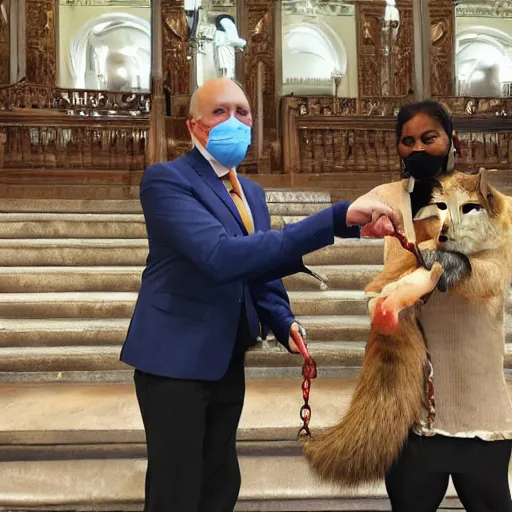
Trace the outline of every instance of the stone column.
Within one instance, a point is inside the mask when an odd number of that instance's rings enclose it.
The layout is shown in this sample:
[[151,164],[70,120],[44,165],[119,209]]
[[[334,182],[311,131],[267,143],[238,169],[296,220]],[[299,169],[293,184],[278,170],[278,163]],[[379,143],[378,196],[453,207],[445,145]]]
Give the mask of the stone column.
[[415,100],[420,101],[431,97],[430,58],[431,50],[429,0],[413,0],[414,39],[415,55],[416,55],[415,64]]

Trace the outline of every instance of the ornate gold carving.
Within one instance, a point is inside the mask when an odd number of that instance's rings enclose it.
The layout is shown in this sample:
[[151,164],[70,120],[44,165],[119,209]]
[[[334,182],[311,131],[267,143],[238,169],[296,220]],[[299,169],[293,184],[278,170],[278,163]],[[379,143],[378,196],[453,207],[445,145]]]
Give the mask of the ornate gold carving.
[[277,112],[275,54],[275,37],[272,0],[256,0],[247,4],[247,25],[248,29],[247,44],[244,54],[244,69],[245,89],[255,114],[255,120],[253,142],[247,160],[247,167],[256,164],[260,173],[270,172],[270,158],[274,161],[280,161],[279,147],[274,144],[278,139],[277,126]]
[[[263,106],[262,106],[264,122],[266,129],[275,130],[276,126],[275,103],[275,66],[274,51],[275,47],[272,11],[272,1],[252,2],[248,7],[248,19],[249,35],[244,60],[246,88],[252,106],[258,105],[258,84],[262,87]],[[261,80],[257,79],[260,72]]]
[[384,18],[385,6],[373,3],[357,3],[357,22],[360,26],[358,32],[358,71],[359,97],[366,96],[378,96],[382,94],[381,74],[382,58],[381,31],[381,20]]
[[441,95],[445,96],[452,95],[454,91],[454,25],[455,21],[454,16],[454,8],[451,1],[447,0],[437,0],[429,2],[429,6],[431,23],[431,89],[434,96]]
[[384,22],[386,4],[369,1],[357,2],[358,42],[358,67],[359,97],[370,96],[404,96],[411,95],[412,91],[414,58],[413,23],[412,6],[409,1],[398,2],[397,6],[400,17],[400,22]]
[[10,57],[10,45],[9,14],[7,11],[4,0],[0,0],[0,85],[9,83]]
[[26,80],[31,83],[35,83],[41,85],[56,85],[56,33],[55,26],[56,0],[26,0],[26,27],[27,57]]
[[171,94],[186,94],[190,93],[190,66],[188,58],[188,27],[182,0],[162,0],[161,3],[163,55],[163,69],[164,85]]

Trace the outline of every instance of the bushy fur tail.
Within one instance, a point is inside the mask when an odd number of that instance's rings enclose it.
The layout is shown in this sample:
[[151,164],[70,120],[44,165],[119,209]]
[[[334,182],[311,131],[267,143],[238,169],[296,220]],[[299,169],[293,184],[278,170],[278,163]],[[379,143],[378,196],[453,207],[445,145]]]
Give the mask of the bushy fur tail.
[[410,429],[420,418],[425,392],[424,370],[426,361],[426,350],[421,329],[418,327],[414,307],[402,313],[397,331],[391,336],[371,332],[368,342],[364,363],[348,411],[336,426],[305,442],[304,453],[314,472],[322,480],[352,488],[364,483],[372,483],[383,479],[397,457],[407,438]]

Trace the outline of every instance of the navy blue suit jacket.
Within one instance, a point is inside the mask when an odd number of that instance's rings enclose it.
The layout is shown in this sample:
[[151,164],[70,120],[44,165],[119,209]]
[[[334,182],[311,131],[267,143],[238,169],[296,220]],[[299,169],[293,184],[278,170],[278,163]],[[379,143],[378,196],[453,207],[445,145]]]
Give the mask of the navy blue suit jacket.
[[176,378],[207,380],[218,380],[225,374],[233,352],[243,303],[248,290],[251,299],[248,308],[255,308],[261,323],[272,330],[279,342],[287,346],[290,326],[294,320],[287,294],[279,278],[304,270],[301,256],[333,243],[333,213],[330,207],[280,231],[270,229],[270,219],[263,188],[244,177],[240,180],[254,219],[255,233],[245,237],[244,227],[237,210],[225,187],[205,158],[195,149],[176,160],[151,166],[145,172],[141,181],[140,196],[148,234],[149,252],[136,305],[121,355],[122,361],[147,373]]

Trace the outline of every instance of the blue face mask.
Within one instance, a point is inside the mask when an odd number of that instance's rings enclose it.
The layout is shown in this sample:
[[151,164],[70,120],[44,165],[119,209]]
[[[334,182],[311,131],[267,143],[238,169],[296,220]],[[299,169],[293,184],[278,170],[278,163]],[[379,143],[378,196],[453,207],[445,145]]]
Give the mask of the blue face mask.
[[251,128],[234,117],[230,117],[229,119],[217,125],[210,130],[207,142],[206,149],[218,162],[227,168],[237,167],[242,162],[246,155],[248,147],[251,142]]

